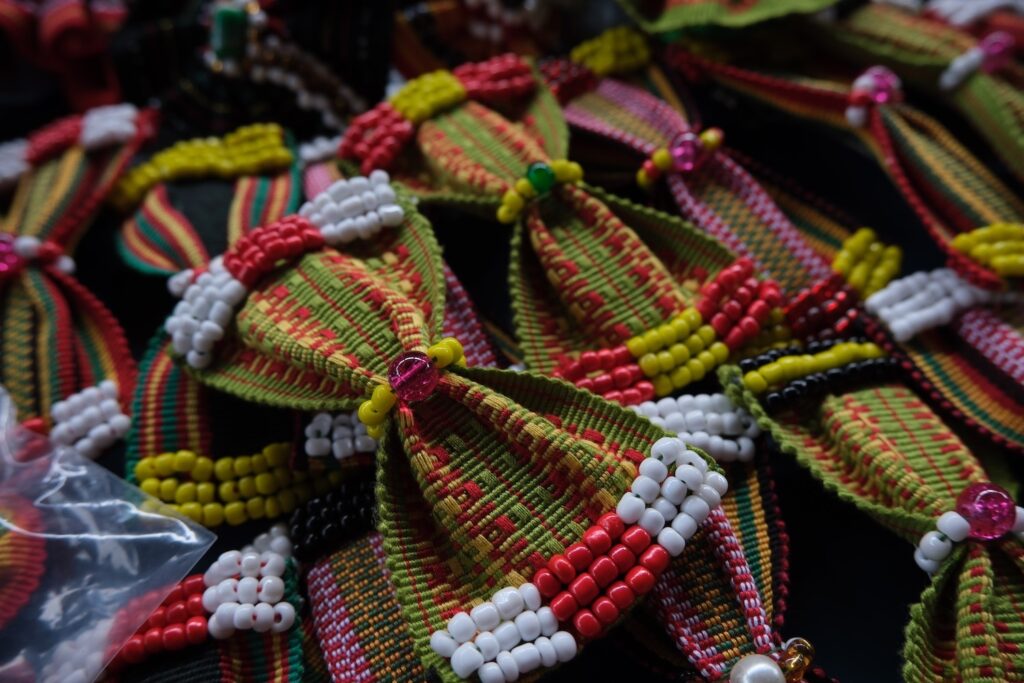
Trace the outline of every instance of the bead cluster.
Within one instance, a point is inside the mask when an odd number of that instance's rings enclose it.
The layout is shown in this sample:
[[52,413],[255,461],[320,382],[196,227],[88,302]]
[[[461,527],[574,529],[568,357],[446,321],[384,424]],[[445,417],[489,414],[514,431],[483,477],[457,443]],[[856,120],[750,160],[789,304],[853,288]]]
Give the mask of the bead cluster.
[[377,448],[377,441],[368,435],[365,425],[359,421],[357,411],[339,413],[333,416],[328,413],[317,413],[303,431],[305,436],[304,449],[307,456],[316,459],[331,455],[340,462],[353,456],[358,453],[374,453]]
[[226,523],[235,527],[251,519],[275,518],[292,512],[298,504],[306,502],[314,495],[321,495],[340,482],[342,476],[336,471],[327,472],[326,477],[310,478],[306,471],[288,468],[289,444],[269,445],[256,455],[227,457],[214,460],[186,450],[144,458],[136,464],[135,475],[143,491],[171,505],[182,514],[209,528],[214,528]]
[[1024,277],[1024,224],[1016,223],[999,223],[957,235],[952,242],[954,248],[963,253],[967,254],[975,261],[990,268],[1002,277]]
[[128,638],[110,666],[116,668],[125,664],[139,663],[149,656],[165,651],[174,651],[205,642],[208,635],[208,624],[203,599],[205,585],[203,575],[196,574],[187,577],[172,589],[168,595],[132,636]]
[[467,100],[466,89],[458,78],[451,72],[446,70],[437,70],[410,80],[388,100],[397,113],[410,123],[417,125]]
[[832,264],[832,269],[845,277],[850,286],[862,297],[867,297],[883,288],[899,273],[902,259],[902,250],[897,246],[887,246],[878,240],[874,231],[869,228],[860,228],[844,241]]
[[[879,358],[884,355],[884,351],[872,342],[845,341],[832,343],[824,343],[808,347],[807,351],[813,348],[813,352],[801,352],[797,349],[791,354],[786,351],[771,351],[752,362],[759,366],[743,374],[743,381],[746,388],[757,394],[763,393],[774,387],[778,388],[814,374],[826,374],[830,370],[848,365],[855,362]],[[759,362],[761,358],[772,358],[766,363]]]
[[107,618],[81,629],[74,637],[63,639],[41,663],[37,676],[27,675],[35,683],[86,683],[97,679],[104,670],[104,657],[114,620]]
[[860,129],[866,125],[868,117],[868,111],[871,106],[898,102],[902,100],[902,83],[896,74],[886,67],[882,66],[872,66],[859,76],[854,82],[849,96],[848,105],[845,111],[845,116],[849,124]]
[[983,38],[979,43],[954,59],[940,76],[938,85],[942,90],[949,91],[957,88],[972,75],[980,70],[986,73],[991,73],[1001,70],[1013,61],[1015,39],[1010,33],[1003,31],[994,31]]
[[1020,302],[1023,298],[1019,293],[1009,292],[998,293],[979,288],[965,281],[952,270],[944,268],[926,272],[918,272],[894,281],[865,300],[865,308],[880,319],[897,342],[905,342],[926,330],[948,324],[961,312],[979,304]]
[[449,659],[454,673],[462,679],[477,673],[482,683],[505,683],[541,667],[549,667],[572,660],[578,651],[576,641],[568,632],[558,630],[558,621],[549,607],[542,607],[540,591],[531,583],[525,583],[517,588],[503,588],[495,592],[490,600],[475,606],[469,613],[459,612],[450,618],[446,628],[432,633],[429,646],[439,655]]
[[726,394],[714,394],[682,395],[677,398],[665,397],[656,402],[646,401],[632,408],[637,414],[645,416],[658,426],[675,433],[682,442],[705,451],[718,462],[752,462],[755,452],[754,440],[760,435],[760,426],[745,409],[735,407]]
[[117,440],[126,434],[131,425],[131,420],[122,410],[118,400],[118,388],[112,380],[105,380],[95,387],[89,387],[53,404],[51,409],[52,429],[49,436],[55,444],[74,448],[81,456],[93,459]]
[[859,299],[856,293],[840,273],[834,273],[831,277],[820,280],[810,287],[802,290],[785,306],[785,317],[793,336],[802,339],[826,339],[846,336],[858,325],[860,313],[856,305]]
[[644,161],[636,176],[637,183],[641,188],[650,189],[665,173],[691,173],[697,170],[723,142],[724,135],[720,128],[709,128],[698,134],[688,131],[677,136],[668,148],[661,148],[652,153],[650,158]]
[[204,575],[205,590],[202,596],[202,606],[212,614],[208,623],[208,633],[215,639],[228,639],[238,630],[253,630],[259,633],[269,632],[282,633],[289,630],[296,621],[295,607],[284,599],[286,586],[283,577],[287,566],[285,557],[276,552],[268,550],[259,553],[253,552],[230,551],[223,553]]
[[914,559],[918,566],[929,574],[935,574],[952,550],[952,544],[961,542],[969,538],[978,541],[991,541],[1010,533],[1016,534],[1024,539],[1024,508],[1015,505],[1013,499],[1007,491],[993,483],[983,482],[969,485],[957,498],[955,511],[949,511],[940,516],[936,522],[936,531],[929,531],[922,536],[914,553]]
[[607,400],[627,405],[635,405],[653,398],[655,394],[654,385],[647,379],[627,346],[623,344],[614,348],[582,352],[578,359],[572,360],[555,369],[554,375],[572,382],[577,386],[602,396]]
[[145,163],[133,168],[125,174],[111,192],[110,202],[120,210],[127,211],[137,204],[150,189],[158,183],[184,179],[211,176],[232,178],[243,175],[256,175],[288,168],[293,161],[292,153],[284,143],[284,131],[279,125],[268,123],[242,127],[222,138],[200,138],[179,142],[155,155]]
[[63,253],[62,249],[58,244],[48,241],[41,241],[36,237],[28,235],[13,236],[3,232],[0,236],[0,282],[10,278],[17,274],[30,262],[34,262],[44,266],[52,264],[58,271],[68,274],[74,274],[76,267],[74,260],[69,256]]
[[17,139],[0,144],[0,191],[12,185],[30,168],[26,158],[28,147],[28,141],[23,139]]
[[512,188],[508,189],[503,196],[496,214],[498,221],[502,223],[513,223],[519,216],[528,200],[545,196],[553,190],[556,184],[575,183],[583,179],[583,171],[579,164],[562,159],[545,162],[535,162],[529,166],[524,177],[517,180]]
[[588,68],[597,76],[602,77],[615,73],[622,73],[635,70],[647,64],[650,60],[650,51],[643,35],[625,25],[607,30],[599,35],[576,46],[570,53],[571,60]]
[[329,160],[333,158],[339,145],[341,140],[341,135],[330,138],[319,136],[308,142],[300,144],[299,149],[299,156],[304,165],[308,166],[317,163]]
[[387,173],[381,170],[371,172],[368,178],[360,176],[338,180],[300,207],[299,213],[319,228],[326,243],[331,246],[338,247],[358,239],[371,239],[385,227],[395,227],[401,224],[404,218],[404,210],[396,203],[397,198]]
[[209,366],[213,359],[212,351],[217,341],[222,338],[233,319],[235,310],[245,299],[248,293],[261,278],[279,266],[282,261],[294,259],[307,252],[319,250],[324,246],[325,240],[319,229],[306,218],[299,216],[288,216],[272,224],[251,232],[239,239],[223,257],[211,260],[208,269],[200,274],[185,289],[183,297],[165,323],[165,329],[172,337],[172,347],[177,354],[184,356],[189,366],[199,369]]
[[430,396],[440,379],[439,370],[454,364],[465,366],[465,360],[462,345],[454,338],[446,338],[428,348],[427,353],[412,351],[402,354],[388,366],[388,384],[381,384],[375,387],[370,398],[362,403],[357,412],[358,420],[366,425],[368,436],[378,440],[383,436],[383,424],[389,412],[398,400],[413,402],[423,400]]
[[361,476],[353,479],[343,480],[338,489],[311,500],[294,510],[289,523],[289,532],[294,544],[294,556],[303,561],[312,561],[332,552],[338,547],[372,529],[374,525],[375,494],[373,477]]
[[543,61],[540,66],[540,72],[545,82],[560,103],[564,105],[586,92],[590,91],[597,87],[598,77],[587,67],[567,59],[554,58]]
[[132,139],[137,135],[136,122],[138,111],[134,105],[125,103],[121,104],[97,107],[87,111],[82,117],[82,127],[79,137],[80,144],[87,150],[91,151],[117,144],[122,144]]

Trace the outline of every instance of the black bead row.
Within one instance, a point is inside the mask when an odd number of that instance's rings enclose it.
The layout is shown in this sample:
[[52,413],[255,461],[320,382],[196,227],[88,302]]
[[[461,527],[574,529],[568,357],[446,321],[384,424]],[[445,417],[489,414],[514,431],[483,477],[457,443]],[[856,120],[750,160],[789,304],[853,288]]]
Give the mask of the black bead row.
[[293,545],[293,554],[300,560],[306,562],[315,560],[333,551],[345,543],[364,534],[374,527],[375,494],[373,478],[368,475],[343,481],[338,489],[311,500],[294,511],[290,520],[290,534]]
[[814,373],[793,381],[780,389],[769,392],[761,399],[762,404],[770,413],[794,406],[810,399],[817,399],[827,394],[839,394],[875,381],[889,379],[900,370],[898,361],[891,357],[881,357],[851,363],[819,373]]

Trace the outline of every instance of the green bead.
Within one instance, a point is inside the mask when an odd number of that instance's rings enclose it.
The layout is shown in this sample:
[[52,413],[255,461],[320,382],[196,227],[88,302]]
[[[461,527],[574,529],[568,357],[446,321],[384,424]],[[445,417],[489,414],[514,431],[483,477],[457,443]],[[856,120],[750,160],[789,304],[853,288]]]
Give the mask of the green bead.
[[554,172],[548,164],[541,162],[535,162],[528,167],[526,174],[527,179],[539,196],[548,193],[554,186],[556,181],[556,177]]
[[211,46],[216,56],[221,60],[238,59],[244,56],[246,31],[248,26],[248,19],[246,11],[240,7],[222,6],[215,10],[211,40]]

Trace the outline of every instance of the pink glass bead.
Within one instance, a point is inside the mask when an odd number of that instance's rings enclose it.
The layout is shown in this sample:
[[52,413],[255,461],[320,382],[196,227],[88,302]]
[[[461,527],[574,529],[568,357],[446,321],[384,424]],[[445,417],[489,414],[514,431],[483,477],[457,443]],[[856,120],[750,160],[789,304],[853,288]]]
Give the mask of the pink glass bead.
[[984,55],[982,69],[987,73],[996,72],[1006,67],[1012,59],[1015,41],[1012,35],[1004,31],[996,31],[983,38],[979,45]]
[[422,400],[430,396],[439,381],[440,375],[436,367],[424,352],[410,351],[402,354],[391,363],[388,369],[388,378],[391,388],[400,400],[410,402]]
[[874,66],[868,69],[866,73],[874,79],[874,90],[872,94],[872,99],[877,104],[885,104],[897,100],[902,87],[901,82],[897,75],[885,66]]
[[0,234],[0,279],[13,274],[17,269],[20,264],[21,259],[14,249],[14,241],[13,237],[7,234]]
[[991,540],[1001,537],[1012,529],[1016,518],[1016,509],[1014,501],[1007,491],[997,485],[990,483],[976,483],[967,487],[957,498],[956,511],[968,521],[970,526],[969,537],[978,540]]
[[690,172],[695,168],[699,159],[703,146],[698,136],[690,131],[677,138],[670,150],[673,161],[673,169],[677,172]]

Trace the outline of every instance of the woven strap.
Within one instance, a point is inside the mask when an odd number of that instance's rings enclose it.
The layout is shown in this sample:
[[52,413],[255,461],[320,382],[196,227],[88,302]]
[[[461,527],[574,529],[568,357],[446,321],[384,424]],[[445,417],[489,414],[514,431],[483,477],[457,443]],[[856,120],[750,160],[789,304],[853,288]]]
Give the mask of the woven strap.
[[619,4],[644,30],[653,33],[662,33],[690,27],[713,25],[740,27],[794,13],[816,12],[833,4],[836,0],[748,0],[741,2],[718,0],[670,0],[658,4],[661,10],[652,14],[645,8],[651,4],[637,0],[619,0]]

